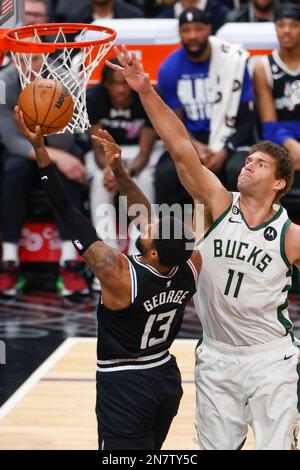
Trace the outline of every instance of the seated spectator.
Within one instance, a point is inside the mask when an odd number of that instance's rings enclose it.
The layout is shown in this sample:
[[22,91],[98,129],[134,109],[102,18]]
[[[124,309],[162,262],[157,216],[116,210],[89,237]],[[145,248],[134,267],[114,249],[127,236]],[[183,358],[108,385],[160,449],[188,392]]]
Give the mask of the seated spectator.
[[25,16],[24,25],[29,25],[46,23],[49,22],[49,17],[47,5],[45,1],[43,0],[25,0],[24,6]]
[[92,0],[93,10],[93,19],[104,18],[141,18],[144,16],[142,11],[134,5],[130,5],[122,0]]
[[256,63],[254,71],[254,81],[255,93],[262,129],[262,138],[284,146],[290,153],[294,161],[295,175],[294,187],[300,188],[300,128],[299,124],[300,118],[300,6],[292,4],[284,4],[276,11],[275,22],[276,31],[279,43],[279,50],[275,49],[269,56],[263,57],[261,61]]
[[144,8],[145,16],[148,18],[152,18],[157,16],[163,9],[166,6],[172,5],[174,2],[174,0],[145,0],[144,4]]
[[[24,5],[24,24],[25,26],[37,24],[45,23],[49,22],[48,6],[44,0],[25,0]],[[0,70],[10,64],[11,59],[10,58],[10,53],[7,53],[3,61],[0,65]],[[45,40],[45,35],[44,38]],[[47,41],[47,36],[46,39]]]
[[[159,146],[160,142],[155,143],[157,136],[144,110],[137,93],[132,91],[120,73],[104,65],[102,73],[102,83],[90,88],[87,93],[87,106],[91,125],[90,134],[94,133],[99,126],[109,132],[122,149],[123,160],[131,176],[134,176],[135,181],[143,190],[148,199],[152,202],[154,201],[154,191],[153,176],[156,163],[162,152],[162,146]],[[111,174],[111,170],[105,161],[103,149],[92,140],[93,150],[93,158],[96,163],[92,164],[90,160],[91,155],[87,155],[87,165],[89,174],[93,175],[90,194],[92,222],[105,242],[113,247],[118,248],[118,242],[113,215],[103,210],[105,204],[113,204],[117,186]],[[139,234],[136,229],[130,236],[129,254],[135,252],[135,241]],[[110,237],[103,232],[103,226],[107,221],[109,217],[109,226],[112,230]],[[118,63],[116,59],[112,59],[112,63]]]
[[178,18],[184,10],[188,8],[195,7],[205,11],[211,15],[212,34],[213,34],[225,23],[225,19],[229,9],[218,0],[177,0],[174,4],[167,7],[163,9],[161,13],[157,15],[157,18]]
[[268,22],[274,20],[274,15],[276,7],[280,2],[277,0],[250,0],[245,4],[242,5],[238,8],[236,8],[231,11],[229,11],[226,17],[226,22]]
[[[16,295],[19,270],[18,247],[22,228],[26,220],[28,200],[29,193],[34,181],[40,181],[32,147],[19,131],[14,120],[14,107],[16,106],[21,89],[18,73],[15,65],[11,64],[0,72],[0,79],[6,86],[6,104],[0,104],[0,122],[1,140],[5,147],[1,203],[1,214],[2,220],[1,229],[3,237],[2,252],[2,261],[0,265],[0,294],[10,296]],[[70,198],[77,207],[81,207],[82,184],[85,180],[85,168],[78,155],[74,135],[67,133],[47,137],[47,148],[51,158],[66,186]],[[62,295],[66,296],[77,293],[84,294],[88,293],[86,282],[80,275],[81,264],[77,262],[77,255],[72,243],[68,238],[62,222],[57,220],[62,244],[62,250],[60,262],[62,281]],[[32,56],[32,70],[39,71],[42,64],[42,58],[38,54]]]
[[[252,84],[247,68],[248,53],[234,45],[227,44],[210,35],[211,31],[210,17],[207,13],[196,8],[191,8],[184,11],[179,18],[179,28],[182,47],[169,55],[160,67],[158,77],[158,87],[167,104],[180,116],[191,135],[195,147],[203,164],[212,171],[218,174],[228,189],[235,190],[237,177],[244,163],[244,159],[250,146],[254,143],[254,131],[255,117],[253,109],[253,99]],[[169,156],[168,161],[158,162],[156,184],[158,191],[168,188],[168,198],[171,194],[177,197],[171,189],[171,182],[174,188],[178,187],[178,177],[172,160]],[[158,196],[157,203],[162,203],[163,194]]]
[[81,0],[78,2],[74,2],[74,0],[57,0],[53,6],[53,18],[55,22],[70,22],[89,23],[98,18],[142,18],[143,14],[141,10],[134,5],[130,5],[122,0]]

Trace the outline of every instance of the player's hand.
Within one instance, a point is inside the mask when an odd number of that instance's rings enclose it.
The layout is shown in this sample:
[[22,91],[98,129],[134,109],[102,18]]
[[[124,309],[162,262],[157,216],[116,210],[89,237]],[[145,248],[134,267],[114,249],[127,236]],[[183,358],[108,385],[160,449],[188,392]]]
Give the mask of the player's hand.
[[22,111],[16,106],[14,110],[14,114],[15,120],[20,131],[29,141],[34,147],[43,147],[44,145],[44,138],[41,133],[41,129],[40,126],[36,126],[35,131],[36,132],[31,132],[26,125],[24,120]]
[[103,148],[105,156],[105,162],[106,166],[109,165],[112,170],[115,171],[122,166],[121,155],[121,148],[117,144],[113,138],[107,131],[102,129],[99,129],[91,136],[93,140],[101,144]]
[[103,184],[107,191],[112,192],[116,192],[118,189],[118,185],[112,169],[108,166],[109,167],[105,167],[103,171]]
[[105,62],[108,66],[114,70],[119,71],[132,89],[139,93],[147,93],[151,89],[151,85],[149,77],[149,74],[144,71],[142,63],[138,61],[135,52],[129,53],[125,45],[122,45],[121,52],[116,45],[114,47],[114,51],[119,62],[120,62],[121,66],[112,63],[106,60]]

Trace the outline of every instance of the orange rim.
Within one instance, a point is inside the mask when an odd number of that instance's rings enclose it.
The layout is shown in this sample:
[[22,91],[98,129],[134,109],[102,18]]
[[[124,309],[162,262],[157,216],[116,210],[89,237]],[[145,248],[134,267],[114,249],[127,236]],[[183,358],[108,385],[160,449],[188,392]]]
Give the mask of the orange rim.
[[[58,49],[73,48],[79,48],[91,46],[100,46],[104,44],[115,40],[117,33],[112,28],[90,24],[74,23],[44,23],[46,24],[32,25],[7,30],[2,37],[0,46],[7,51],[30,53],[50,53],[54,52]],[[51,34],[57,34],[61,30],[66,34],[78,34],[84,30],[107,33],[109,37],[87,41],[77,42],[37,43],[23,40],[32,37],[36,32],[42,37]],[[18,39],[13,36],[17,33],[18,35]]]

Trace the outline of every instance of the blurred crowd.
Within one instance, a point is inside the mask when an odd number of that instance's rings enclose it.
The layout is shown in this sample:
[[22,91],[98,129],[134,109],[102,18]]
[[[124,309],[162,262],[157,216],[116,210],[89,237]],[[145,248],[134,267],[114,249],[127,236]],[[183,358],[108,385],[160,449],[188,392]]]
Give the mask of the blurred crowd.
[[[181,47],[167,57],[160,65],[157,85],[160,95],[182,120],[189,132],[202,164],[218,175],[229,191],[236,191],[236,181],[250,147],[261,139],[270,140],[286,147],[293,156],[296,174],[290,198],[300,202],[300,57],[300,1],[288,2],[276,0],[142,0],[75,0],[25,0],[25,25],[52,22],[73,22],[88,23],[103,18],[177,18]],[[87,90],[87,107],[91,127],[85,136],[67,133],[46,137],[46,143],[52,162],[56,167],[74,204],[88,214],[96,227],[101,227],[104,215],[100,205],[107,203],[116,204],[117,186],[104,158],[103,150],[90,137],[99,127],[108,130],[123,150],[124,162],[130,174],[152,202],[159,204],[194,204],[179,181],[172,159],[157,136],[144,110],[137,94],[130,89],[120,73],[105,66],[98,83]],[[13,296],[17,294],[20,271],[18,249],[23,227],[30,214],[30,197],[32,190],[41,191],[33,150],[16,126],[13,113],[21,88],[18,73],[12,62],[8,61],[0,72],[0,80],[6,85],[6,103],[0,105],[1,168],[0,195],[2,258],[0,265],[0,295]],[[225,44],[214,35],[227,22],[274,22],[280,48],[256,61],[254,70],[248,69],[249,53],[234,44]],[[62,225],[58,224],[61,245],[60,274],[62,295],[84,294],[101,288],[95,279],[88,284],[82,273],[82,265]],[[118,226],[105,241],[112,246],[119,247]],[[129,236],[128,252],[134,253],[138,233],[135,229]],[[38,70],[41,65],[37,56],[32,66]],[[297,222],[297,215],[291,207],[290,216]],[[289,195],[285,201],[289,211]]]

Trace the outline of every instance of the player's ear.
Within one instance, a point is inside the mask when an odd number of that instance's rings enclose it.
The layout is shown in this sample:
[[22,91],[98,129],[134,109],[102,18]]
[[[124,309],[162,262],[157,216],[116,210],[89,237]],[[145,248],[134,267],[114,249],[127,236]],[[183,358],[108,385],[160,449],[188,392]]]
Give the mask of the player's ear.
[[277,180],[275,183],[274,190],[275,188],[278,192],[279,191],[283,190],[286,186],[286,180],[284,179],[279,179],[281,180]]
[[159,256],[157,251],[153,246],[150,251],[150,255],[153,261],[156,260],[154,261],[159,261]]

